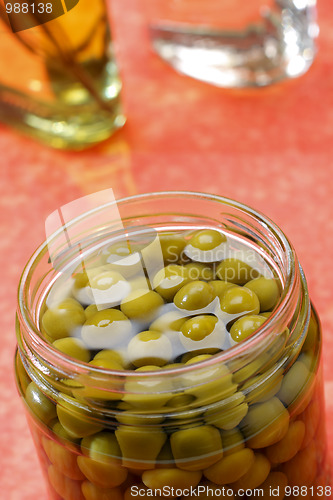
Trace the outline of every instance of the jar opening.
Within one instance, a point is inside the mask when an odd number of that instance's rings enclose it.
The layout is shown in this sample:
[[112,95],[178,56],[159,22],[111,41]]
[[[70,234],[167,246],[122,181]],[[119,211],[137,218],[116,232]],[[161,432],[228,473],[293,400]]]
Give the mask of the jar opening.
[[[282,332],[293,316],[301,285],[307,298],[307,292],[305,279],[300,269],[292,247],[284,234],[271,220],[248,207],[232,200],[214,195],[192,192],[173,191],[144,194],[121,199],[85,213],[66,223],[66,231],[74,229],[84,220],[86,228],[89,227],[89,235],[78,232],[73,244],[80,243],[81,254],[88,255],[92,247],[102,248],[111,238],[116,241],[123,237],[135,239],[141,228],[152,228],[158,232],[162,227],[177,228],[183,227],[192,228],[219,227],[226,231],[252,240],[259,255],[269,255],[282,284],[282,289],[279,301],[271,314],[255,333],[232,347],[201,361],[179,367],[162,368],[153,372],[147,371],[117,370],[89,365],[85,362],[65,356],[40,335],[39,317],[43,301],[49,289],[60,276],[49,262],[51,245],[52,249],[57,248],[57,259],[52,259],[53,264],[70,270],[74,267],[71,262],[73,247],[69,248],[62,242],[64,227],[60,228],[37,249],[26,266],[20,282],[18,294],[19,303],[18,314],[20,321],[25,327],[22,331],[22,343],[33,359],[34,355],[40,360],[47,360],[48,366],[57,367],[63,374],[71,372],[85,374],[89,373],[104,377],[133,378],[137,380],[151,378],[161,379],[173,376],[209,369],[237,358],[247,357],[250,352],[256,353],[263,352],[268,346],[277,330]],[[104,225],[88,227],[90,217],[112,210],[116,206],[119,211],[124,228],[117,227],[111,218],[108,228]]]

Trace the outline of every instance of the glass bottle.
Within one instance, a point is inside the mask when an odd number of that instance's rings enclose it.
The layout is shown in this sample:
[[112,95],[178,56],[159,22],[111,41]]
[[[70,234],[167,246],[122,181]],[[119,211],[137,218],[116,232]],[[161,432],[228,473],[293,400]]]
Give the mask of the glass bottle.
[[110,137],[114,131],[125,123],[120,100],[121,84],[113,51],[105,1],[73,0],[46,2],[6,1],[4,5],[0,4],[0,29],[3,47],[0,57],[0,120],[5,123],[55,148],[80,149],[93,145]]

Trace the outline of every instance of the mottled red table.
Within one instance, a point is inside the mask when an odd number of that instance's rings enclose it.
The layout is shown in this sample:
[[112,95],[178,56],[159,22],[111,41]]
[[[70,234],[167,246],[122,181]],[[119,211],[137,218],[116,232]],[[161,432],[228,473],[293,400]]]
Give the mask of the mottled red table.
[[328,436],[333,459],[333,328],[333,268],[332,264],[333,228],[333,58],[332,1],[319,0],[320,27],[319,52],[312,69],[301,78],[265,89],[246,91],[228,91],[211,87],[175,73],[151,52],[138,0],[113,0],[114,33],[124,86],[123,98],[128,119],[126,127],[103,145],[82,153],[68,153],[51,150],[17,134],[5,127],[0,127],[1,174],[0,187],[0,240],[2,275],[0,308],[2,325],[0,358],[1,388],[0,423],[1,433],[0,475],[1,497],[5,500],[42,500],[46,498],[44,483],[14,384],[12,362],[15,343],[14,322],[17,282],[25,261],[44,237],[44,221],[47,215],[62,205],[78,197],[109,187],[113,188],[117,197],[154,190],[180,189],[205,191],[230,197],[246,203],[274,219],[292,240],[307,275],[311,295],[322,319],[324,336],[324,364]]

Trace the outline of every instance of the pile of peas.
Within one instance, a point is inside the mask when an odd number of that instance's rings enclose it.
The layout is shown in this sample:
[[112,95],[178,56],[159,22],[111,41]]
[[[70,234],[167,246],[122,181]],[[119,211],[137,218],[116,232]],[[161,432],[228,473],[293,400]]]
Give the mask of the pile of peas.
[[[148,489],[161,490],[166,486],[180,490],[201,485],[228,490],[227,498],[247,497],[250,491],[261,487],[265,498],[270,498],[270,488],[279,488],[279,498],[284,499],[287,487],[321,485],[320,464],[324,456],[325,434],[318,424],[322,405],[321,392],[312,370],[317,357],[318,329],[316,317],[312,315],[307,337],[296,361],[286,372],[275,364],[287,341],[288,331],[278,332],[281,338],[279,352],[266,352],[247,366],[237,371],[222,363],[200,370],[201,363],[242,342],[255,333],[267,320],[279,301],[281,294],[280,282],[269,267],[259,259],[252,265],[237,256],[232,238],[217,230],[204,229],[193,232],[160,234],[159,241],[163,257],[162,267],[155,253],[147,254],[150,262],[157,261],[153,276],[146,269],[138,252],[126,240],[104,248],[93,260],[93,265],[73,272],[63,297],[56,288],[50,292],[40,318],[40,334],[64,355],[84,363],[89,367],[117,371],[155,372],[197,364],[199,372],[184,372],[184,386],[177,392],[171,381],[164,378],[152,386],[129,378],[122,390],[105,391],[100,388],[86,387],[74,379],[52,380],[59,396],[54,400],[47,395],[27,376],[18,360],[18,371],[26,402],[34,418],[40,420],[41,428],[34,431],[56,500],[129,500],[133,498],[133,484],[141,491],[140,498],[151,498]],[[90,401],[114,409],[114,418],[104,423],[94,414]],[[204,500],[212,497],[202,492],[198,497]],[[136,393],[137,383],[144,393]]]

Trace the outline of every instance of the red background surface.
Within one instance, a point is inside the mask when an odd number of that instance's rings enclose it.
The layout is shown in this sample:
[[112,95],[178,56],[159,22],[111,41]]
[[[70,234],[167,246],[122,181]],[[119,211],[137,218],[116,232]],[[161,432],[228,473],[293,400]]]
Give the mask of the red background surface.
[[117,197],[155,190],[187,189],[215,193],[239,200],[270,216],[285,232],[293,242],[308,279],[311,296],[322,318],[324,341],[324,366],[329,448],[333,459],[333,287],[332,245],[333,216],[332,178],[333,172],[333,32],[332,27],[333,5],[331,0],[319,0],[320,35],[318,56],[311,70],[301,78],[268,88],[248,91],[228,91],[211,87],[176,73],[151,52],[147,37],[145,20],[138,0],[113,0],[112,14],[118,59],[124,84],[123,99],[128,120],[126,126],[107,142],[89,151],[78,153],[53,151],[13,132],[4,126],[0,126],[0,218],[1,284],[0,313],[1,323],[0,376],[1,392],[0,415],[0,469],[1,497],[7,500],[46,500],[45,487],[19,399],[14,386],[12,362],[15,343],[14,318],[18,279],[26,261],[35,248],[44,238],[44,219],[54,210],[71,200],[112,186]]

